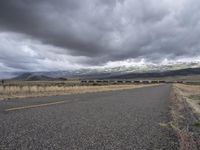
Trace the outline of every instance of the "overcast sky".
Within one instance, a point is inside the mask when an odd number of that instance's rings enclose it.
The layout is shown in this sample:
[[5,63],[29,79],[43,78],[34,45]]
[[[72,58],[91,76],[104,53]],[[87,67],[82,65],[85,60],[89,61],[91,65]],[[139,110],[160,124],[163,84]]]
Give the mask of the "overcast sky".
[[200,55],[200,0],[0,0],[0,72],[11,71],[44,71],[77,69],[87,67],[109,66],[109,67],[126,64],[139,64],[150,63],[157,64],[165,62],[171,62],[175,63],[181,60],[186,62],[195,61],[199,61]]

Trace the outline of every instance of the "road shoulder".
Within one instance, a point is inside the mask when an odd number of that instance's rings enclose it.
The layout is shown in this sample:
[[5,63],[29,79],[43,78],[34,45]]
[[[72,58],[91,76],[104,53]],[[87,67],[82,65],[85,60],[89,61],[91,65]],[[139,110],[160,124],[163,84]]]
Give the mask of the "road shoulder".
[[190,149],[192,150],[196,150],[200,149],[200,128],[195,124],[199,121],[200,117],[199,114],[197,114],[188,102],[188,101],[187,97],[184,96],[184,92],[179,89],[176,85],[173,85],[171,95],[171,112],[172,120],[170,124],[176,132],[178,136],[179,140],[179,142],[180,150],[186,150]]

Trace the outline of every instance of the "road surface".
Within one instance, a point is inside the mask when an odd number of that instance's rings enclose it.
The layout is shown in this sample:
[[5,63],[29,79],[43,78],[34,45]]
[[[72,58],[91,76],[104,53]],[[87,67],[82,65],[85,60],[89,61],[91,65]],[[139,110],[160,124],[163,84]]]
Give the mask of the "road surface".
[[78,95],[58,96],[35,98],[31,98],[16,100],[0,101],[0,149],[33,149],[37,150],[48,149],[71,149],[69,150],[78,149],[128,149],[143,150],[168,149],[172,150],[177,148],[177,140],[173,131],[164,126],[161,126],[160,123],[166,123],[170,120],[169,109],[169,101],[170,85],[161,85],[159,86],[119,91],[115,91],[83,94]]

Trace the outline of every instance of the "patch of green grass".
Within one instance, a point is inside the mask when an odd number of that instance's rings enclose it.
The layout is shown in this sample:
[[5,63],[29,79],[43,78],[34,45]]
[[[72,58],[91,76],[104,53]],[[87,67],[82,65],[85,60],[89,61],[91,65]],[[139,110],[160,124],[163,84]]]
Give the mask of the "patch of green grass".
[[200,95],[190,95],[189,98],[195,100],[200,100]]
[[194,126],[199,127],[200,127],[200,121],[198,121],[194,123]]

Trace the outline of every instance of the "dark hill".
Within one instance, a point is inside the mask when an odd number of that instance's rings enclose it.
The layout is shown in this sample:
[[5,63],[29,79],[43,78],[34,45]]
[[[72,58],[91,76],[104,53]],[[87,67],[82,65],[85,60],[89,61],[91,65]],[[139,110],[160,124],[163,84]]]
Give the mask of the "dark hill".
[[[72,73],[70,74],[70,78],[90,79],[127,79],[146,78],[153,78],[166,77],[183,76],[196,75],[200,75],[200,68],[189,68],[187,69],[175,70],[171,71],[159,72],[155,72],[137,73],[97,73],[99,72],[93,73],[88,73],[82,74]],[[23,73],[13,79],[16,80],[34,81],[43,80],[47,80],[45,81],[54,80],[66,80],[66,75],[62,73],[58,72],[35,72],[32,73]],[[54,75],[55,73],[56,75],[56,76]]]
[[150,78],[163,77],[167,77],[172,76],[170,77],[177,76],[181,76],[196,75],[200,75],[200,68],[187,68],[189,69],[184,69],[171,71],[161,72],[157,72],[141,73],[131,73],[119,75],[113,76],[108,77],[108,78],[113,79],[126,79],[141,78]]
[[31,81],[37,81],[42,80],[44,81],[47,80],[45,81],[54,80],[56,79],[43,75],[36,75],[33,73],[34,74],[30,73],[24,73],[20,75],[15,78],[14,79],[14,80],[18,80]]

